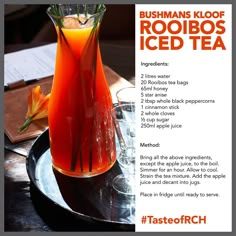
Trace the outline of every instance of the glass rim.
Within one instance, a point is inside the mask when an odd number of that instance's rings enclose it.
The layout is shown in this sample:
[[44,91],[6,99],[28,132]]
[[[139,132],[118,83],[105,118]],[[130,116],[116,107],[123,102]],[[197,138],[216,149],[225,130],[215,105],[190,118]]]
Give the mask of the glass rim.
[[125,87],[120,89],[116,92],[116,95],[120,92],[124,90],[128,89],[132,88],[130,89],[135,89],[137,87],[133,86],[127,86],[129,87]]
[[128,86],[130,87],[126,87],[119,89],[116,93],[116,97],[118,102],[121,101],[126,101],[128,103],[135,103],[135,98],[129,97],[131,98],[126,99],[128,98],[124,99],[126,98],[121,98],[123,97],[118,95],[121,93],[122,93],[122,91],[129,89],[136,89],[136,87],[134,86]]
[[[65,16],[69,16],[69,14],[67,15],[58,15],[54,14],[51,12],[50,11],[52,8],[52,4],[47,8],[46,12],[47,14],[54,18],[61,19],[65,17]],[[105,13],[106,9],[106,8],[105,4],[99,4],[103,6],[103,8],[98,12],[90,14],[90,18],[89,16],[88,19],[93,18],[100,15]],[[71,5],[69,6],[84,5],[82,6],[88,5],[86,6],[92,5],[90,6],[95,5],[100,5],[98,4],[78,4],[80,5],[76,4],[55,4],[53,5],[61,6],[65,5],[66,6]],[[76,18],[78,17],[77,15]]]

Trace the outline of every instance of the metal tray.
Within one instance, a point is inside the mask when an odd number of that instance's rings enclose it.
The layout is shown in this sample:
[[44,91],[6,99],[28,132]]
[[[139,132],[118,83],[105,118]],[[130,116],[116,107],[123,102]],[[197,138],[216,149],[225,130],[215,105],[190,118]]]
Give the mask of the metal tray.
[[103,174],[94,177],[86,178],[75,178],[66,176],[58,172],[52,167],[49,140],[49,134],[48,129],[40,135],[33,144],[26,159],[26,164],[27,172],[31,181],[31,197],[36,209],[43,219],[52,229],[57,230],[76,231],[74,230],[89,231],[135,231],[135,196],[128,196],[120,194],[113,189],[112,184],[112,179],[122,171],[117,162],[114,165],[110,170]]

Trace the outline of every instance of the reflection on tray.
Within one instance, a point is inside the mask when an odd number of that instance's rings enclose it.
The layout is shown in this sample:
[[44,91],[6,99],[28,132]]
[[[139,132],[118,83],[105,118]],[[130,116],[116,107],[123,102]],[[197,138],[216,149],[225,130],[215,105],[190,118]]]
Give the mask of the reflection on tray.
[[81,215],[94,218],[100,221],[114,222],[120,224],[124,223],[127,224],[135,224],[135,196],[132,196],[120,194],[112,187],[112,181],[115,176],[122,172],[117,162],[110,170],[103,174],[89,178],[76,178],[63,175],[52,167],[50,149],[47,149],[40,157],[37,161],[35,171],[35,178],[39,189],[54,202],[58,204],[62,207],[75,212]]
[[107,221],[122,222],[132,224],[134,223],[135,215],[134,196],[126,196],[118,193],[112,188],[111,184],[112,180],[118,171],[120,171],[118,165],[115,165],[111,170],[101,175],[95,177],[89,178],[75,178],[63,175],[53,168],[54,174],[62,196],[64,200],[71,209],[76,212],[103,220]]

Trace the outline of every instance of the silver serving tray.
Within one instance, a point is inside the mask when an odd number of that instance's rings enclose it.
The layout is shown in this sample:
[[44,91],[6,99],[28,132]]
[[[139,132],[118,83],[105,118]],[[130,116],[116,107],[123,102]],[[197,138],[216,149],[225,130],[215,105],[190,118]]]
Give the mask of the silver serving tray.
[[112,186],[112,179],[122,171],[117,162],[114,165],[110,170],[103,174],[94,177],[86,178],[75,178],[66,176],[58,172],[52,167],[49,140],[49,134],[48,129],[40,135],[33,144],[26,159],[26,164],[27,172],[31,182],[31,197],[35,207],[41,217],[53,230],[70,231],[135,231],[135,201],[134,196],[126,196],[115,191]]

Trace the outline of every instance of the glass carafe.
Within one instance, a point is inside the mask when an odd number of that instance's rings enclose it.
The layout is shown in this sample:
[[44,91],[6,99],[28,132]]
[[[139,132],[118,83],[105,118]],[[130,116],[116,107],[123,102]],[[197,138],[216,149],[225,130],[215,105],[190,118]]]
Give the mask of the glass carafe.
[[53,167],[63,174],[76,177],[89,177],[103,173],[111,168],[116,160],[115,137],[114,129],[110,112],[113,106],[110,91],[105,76],[99,46],[99,30],[104,13],[106,9],[104,5],[87,4],[60,4],[50,6],[47,11],[55,26],[57,34],[57,48],[54,78],[50,97],[48,118],[49,124],[50,146]]

